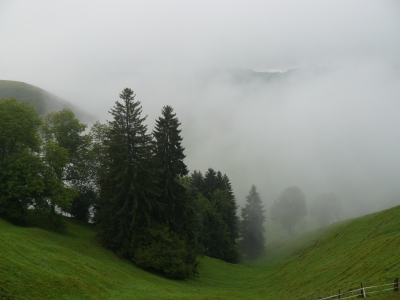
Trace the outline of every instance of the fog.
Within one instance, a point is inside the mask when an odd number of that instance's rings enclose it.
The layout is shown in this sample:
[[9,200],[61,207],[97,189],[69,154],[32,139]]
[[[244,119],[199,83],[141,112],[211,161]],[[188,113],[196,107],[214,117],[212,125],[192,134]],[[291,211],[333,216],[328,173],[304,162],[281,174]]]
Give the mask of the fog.
[[[333,192],[347,205],[348,217],[400,204],[400,143],[398,138],[400,125],[400,5],[398,1],[185,1],[67,1],[4,1],[0,3],[0,79],[21,81],[41,87],[96,115],[103,121],[110,118],[108,112],[124,87],[132,88],[141,102],[151,130],[164,105],[172,105],[182,125],[182,131],[189,169],[205,171],[210,167],[227,174],[231,180],[238,202],[242,205],[251,184],[255,184],[267,206],[275,200],[284,188],[295,185],[301,187],[310,203],[318,193]],[[262,74],[253,74],[251,70],[259,72],[285,72],[273,75],[271,80],[262,80]]]

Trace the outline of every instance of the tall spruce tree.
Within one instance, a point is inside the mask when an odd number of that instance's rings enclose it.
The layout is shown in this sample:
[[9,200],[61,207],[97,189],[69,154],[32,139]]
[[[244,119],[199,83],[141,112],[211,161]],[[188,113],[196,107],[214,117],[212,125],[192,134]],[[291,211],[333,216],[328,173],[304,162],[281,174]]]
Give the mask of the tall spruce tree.
[[228,227],[230,234],[231,243],[233,243],[236,248],[237,244],[237,240],[239,237],[239,219],[237,215],[237,208],[238,208],[235,197],[233,193],[233,191],[232,186],[228,177],[225,173],[222,178],[223,180],[223,189],[227,195],[229,203],[230,203],[229,208],[226,214],[226,221],[225,221]]
[[215,187],[216,189],[225,190],[225,185],[222,173],[219,171],[218,170],[216,174],[216,178]]
[[203,195],[203,185],[204,177],[201,172],[202,171],[198,171],[194,170],[190,176],[191,177],[191,181],[190,183],[191,187],[195,189],[198,193],[202,193]]
[[204,176],[203,183],[203,190],[202,192],[204,197],[210,199],[212,194],[214,191],[214,190],[218,188],[217,176],[217,172],[215,172],[215,170],[211,168],[209,168],[205,174]]
[[157,195],[155,184],[156,179],[151,165],[152,153],[151,147],[152,137],[146,133],[147,127],[144,123],[146,117],[141,117],[142,109],[139,101],[135,101],[135,95],[131,89],[125,88],[120,95],[122,102],[116,101],[114,107],[110,110],[113,120],[109,122],[104,143],[105,145],[104,170],[101,175],[100,184],[100,199],[98,220],[101,228],[101,235],[106,245],[121,255],[133,259],[137,248],[142,238],[151,222],[150,217],[152,206]]
[[[155,222],[159,225],[157,231],[164,233],[158,235],[158,242],[152,244],[148,247],[153,251],[149,251],[157,257],[148,258],[159,262],[155,269],[167,270],[167,275],[171,277],[181,278],[189,276],[195,272],[196,264],[196,239],[192,229],[192,225],[195,220],[195,215],[189,204],[189,199],[185,188],[180,181],[188,172],[187,168],[184,162],[184,149],[181,144],[182,140],[180,126],[181,125],[174,112],[171,106],[164,106],[162,112],[162,116],[156,120],[156,125],[153,131],[154,141],[154,164],[158,172],[158,189],[160,194],[153,209],[153,217]],[[176,241],[173,245],[170,245],[170,240]],[[168,249],[172,246],[173,249]]]
[[264,234],[263,236],[265,230],[263,225],[265,218],[263,214],[264,210],[260,196],[257,191],[255,185],[252,185],[248,195],[246,197],[246,204],[241,213],[242,218],[241,223],[241,233],[242,239],[240,242],[240,248],[247,259],[257,259],[263,254],[265,241],[264,240]]
[[181,130],[179,128],[180,124],[171,106],[165,106],[162,111],[162,116],[157,120],[153,135],[155,139],[154,144],[154,156],[156,165],[159,171],[159,184],[160,194],[158,201],[161,207],[160,213],[157,217],[160,221],[172,227],[177,231],[186,222],[182,217],[187,209],[187,202],[185,189],[177,179],[185,176],[188,172],[186,165],[183,161],[185,157],[183,153],[184,149],[181,144],[182,138],[180,135]]

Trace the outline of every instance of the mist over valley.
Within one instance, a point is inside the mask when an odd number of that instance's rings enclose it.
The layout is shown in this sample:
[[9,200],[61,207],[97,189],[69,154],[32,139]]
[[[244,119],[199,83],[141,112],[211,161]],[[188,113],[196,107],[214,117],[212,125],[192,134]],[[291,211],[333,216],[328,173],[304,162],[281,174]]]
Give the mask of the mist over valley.
[[[123,1],[111,6],[103,2],[92,9],[93,1],[78,6],[74,1],[62,5],[46,2],[45,6],[24,2],[3,2],[0,7],[0,34],[7,36],[0,60],[0,79],[26,82],[39,87],[67,100],[103,121],[110,118],[108,113],[123,88],[130,87],[142,103],[150,131],[163,105],[172,105],[182,124],[186,161],[190,170],[218,169],[230,176],[238,202],[242,204],[251,184],[256,184],[267,206],[274,201],[285,187],[297,185],[305,192],[308,202],[312,202],[317,194],[333,191],[348,207],[349,217],[397,204],[400,192],[398,185],[399,145],[397,138],[400,87],[399,83],[400,11],[397,1],[369,2],[357,1],[351,4],[335,1],[294,3],[287,1],[264,3],[258,0],[251,5],[221,1],[209,9],[209,3],[140,4],[128,4]],[[25,48],[21,43],[28,35],[36,38]],[[6,24],[13,24],[12,35]],[[81,22],[69,22],[71,18]],[[114,21],[103,22],[104,18]]]
[[[59,299],[62,292],[66,299],[149,299],[307,299],[331,295],[331,291],[363,291],[363,284],[368,288],[387,286],[398,292],[399,259],[400,159],[400,3],[394,0],[372,1],[253,1],[248,3],[227,1],[96,1],[40,2],[0,0],[0,34],[2,41],[0,56],[0,249],[0,299]],[[396,293],[388,295],[385,299],[395,299]]]

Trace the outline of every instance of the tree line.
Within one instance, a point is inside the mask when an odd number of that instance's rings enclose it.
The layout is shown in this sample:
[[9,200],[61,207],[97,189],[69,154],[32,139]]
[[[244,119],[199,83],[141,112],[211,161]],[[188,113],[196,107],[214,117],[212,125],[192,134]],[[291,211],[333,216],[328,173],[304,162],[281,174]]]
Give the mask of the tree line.
[[[196,257],[202,254],[236,264],[241,258],[258,259],[264,253],[265,213],[263,204],[255,186],[251,187],[239,217],[237,204],[230,180],[227,175],[210,168],[204,174],[196,170],[190,174],[184,161],[185,157],[179,121],[172,107],[167,105],[163,108],[152,132],[148,132],[140,101],[136,101],[134,92],[128,88],[121,91],[120,98],[110,110],[112,120],[104,124],[97,122],[89,130],[67,109],[51,113],[41,119],[31,105],[12,99],[0,99],[0,216],[16,223],[31,223],[45,222],[56,228],[63,228],[63,214],[97,225],[104,245],[123,257],[132,260],[137,266],[164,274],[171,278],[184,278],[196,274],[197,262]],[[293,234],[293,227],[307,212],[304,196],[298,187],[285,189],[271,209],[271,216],[288,230],[288,234]],[[325,203],[333,203],[331,194],[320,201],[319,211],[324,211]]]

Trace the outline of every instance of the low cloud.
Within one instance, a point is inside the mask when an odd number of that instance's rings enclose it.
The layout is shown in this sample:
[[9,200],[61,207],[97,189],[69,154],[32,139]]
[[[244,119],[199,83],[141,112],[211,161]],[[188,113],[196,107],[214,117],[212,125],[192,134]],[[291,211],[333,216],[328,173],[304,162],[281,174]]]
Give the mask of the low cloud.
[[[400,193],[396,180],[399,176],[400,148],[397,139],[399,100],[400,6],[397,1],[366,2],[362,1],[254,1],[250,3],[230,1],[149,1],[143,2],[121,1],[67,1],[62,3],[46,0],[35,2],[21,0],[0,2],[0,35],[2,39],[0,58],[0,79],[21,81],[41,87],[77,105],[104,120],[123,88],[132,88],[141,102],[151,130],[164,105],[172,105],[181,121],[189,168],[203,170],[212,167],[225,173],[231,178],[239,203],[243,203],[251,184],[255,183],[265,202],[271,203],[286,186],[298,185],[310,200],[320,192],[334,192],[345,202],[354,203],[366,211],[395,204]],[[288,70],[299,68],[266,81],[264,74],[255,74],[248,70]]]

